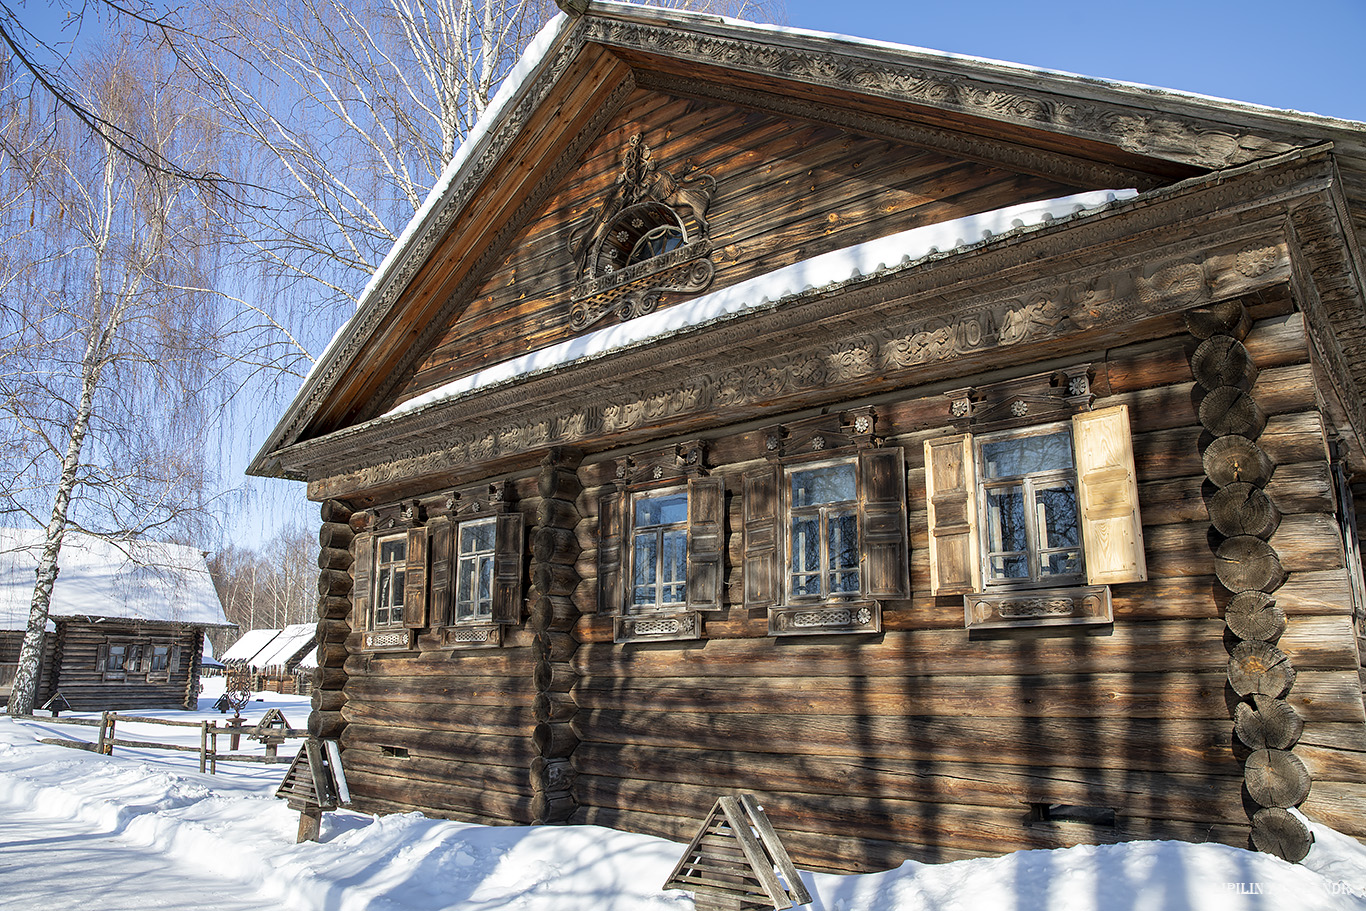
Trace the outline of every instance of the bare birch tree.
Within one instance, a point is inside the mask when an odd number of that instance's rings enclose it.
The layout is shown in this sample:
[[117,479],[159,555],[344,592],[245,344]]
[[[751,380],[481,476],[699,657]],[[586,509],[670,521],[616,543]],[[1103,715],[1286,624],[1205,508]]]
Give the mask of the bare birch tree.
[[[216,346],[204,343],[217,329],[208,277],[213,268],[205,212],[188,182],[173,174],[141,167],[106,138],[92,143],[84,125],[59,115],[56,128],[44,138],[48,153],[29,158],[31,217],[40,228],[45,257],[30,266],[4,297],[7,328],[20,342],[13,354],[26,369],[0,377],[0,417],[7,446],[0,456],[0,505],[11,519],[22,517],[47,529],[9,710],[13,715],[32,712],[44,631],[66,528],[73,527],[118,538],[157,532],[162,536],[185,536],[204,515],[201,501],[206,489],[202,431],[205,354]],[[83,104],[161,155],[208,161],[214,142],[212,122],[171,85],[156,55],[122,46],[90,62],[81,96]]]

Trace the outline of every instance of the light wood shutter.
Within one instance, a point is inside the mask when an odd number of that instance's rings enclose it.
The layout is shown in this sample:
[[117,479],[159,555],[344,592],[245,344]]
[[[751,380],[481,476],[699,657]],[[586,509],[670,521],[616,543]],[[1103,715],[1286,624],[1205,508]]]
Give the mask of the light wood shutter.
[[427,565],[428,547],[427,530],[423,528],[411,528],[407,534],[403,616],[404,626],[411,629],[420,629],[427,626]]
[[429,610],[433,625],[446,625],[453,621],[452,599],[453,595],[454,524],[449,517],[434,519],[429,525],[430,539],[431,576]]
[[779,544],[779,505],[778,470],[776,466],[767,466],[748,473],[744,477],[743,502],[744,534],[744,603],[746,608],[766,608],[781,603],[782,577]]
[[689,608],[699,610],[716,609],[721,606],[721,591],[723,586],[724,524],[724,481],[720,478],[693,478],[688,485],[687,578],[687,604]]
[[976,485],[972,434],[956,436],[925,441],[925,462],[931,580],[931,590],[934,595],[962,594],[977,590],[981,583],[980,547],[977,524]]
[[886,599],[906,599],[910,598],[909,553],[906,517],[906,474],[903,453],[899,447],[860,452],[858,459],[859,483],[859,525],[862,544],[863,592],[868,597]]
[[599,504],[598,540],[599,613],[613,616],[622,614],[624,601],[622,556],[624,547],[622,518],[623,508],[623,494],[612,493],[600,497]]
[[355,536],[353,540],[352,595],[353,608],[351,621],[354,629],[373,629],[373,615],[372,611],[374,592],[373,570],[375,555],[373,534],[363,533]]
[[517,624],[521,621],[523,564],[524,519],[521,513],[511,512],[496,516],[493,587],[491,614],[494,623]]
[[1142,581],[1147,579],[1128,407],[1124,404],[1074,416],[1073,425],[1087,580],[1091,585]]

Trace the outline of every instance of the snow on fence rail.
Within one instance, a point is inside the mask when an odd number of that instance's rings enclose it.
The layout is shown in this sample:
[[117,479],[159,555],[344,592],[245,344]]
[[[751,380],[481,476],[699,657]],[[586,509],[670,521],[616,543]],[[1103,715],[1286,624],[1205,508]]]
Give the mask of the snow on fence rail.
[[[277,755],[277,747],[286,740],[307,737],[307,731],[282,724],[269,725],[266,719],[249,729],[239,717],[229,720],[220,725],[216,720],[186,721],[122,714],[106,711],[100,718],[17,716],[17,720],[30,720],[44,724],[63,724],[101,728],[96,742],[58,738],[40,738],[40,742],[112,755],[114,746],[130,748],[196,752],[200,754],[199,771],[216,774],[217,761],[259,763],[280,763],[290,761]],[[191,727],[200,729],[200,742],[197,747],[167,742],[121,739],[115,736],[117,722],[178,727]],[[237,753],[244,732],[249,738],[261,741],[266,747],[265,755],[243,754]],[[220,752],[218,747],[219,734],[228,734],[231,738],[228,752]]]

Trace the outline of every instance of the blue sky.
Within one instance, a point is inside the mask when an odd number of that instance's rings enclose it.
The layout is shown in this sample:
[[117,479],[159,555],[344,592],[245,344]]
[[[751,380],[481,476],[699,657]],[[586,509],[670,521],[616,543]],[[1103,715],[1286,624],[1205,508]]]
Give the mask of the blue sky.
[[1129,3],[1098,0],[983,0],[924,3],[884,0],[786,0],[788,25],[1056,69],[1088,76],[1134,82],[1357,120],[1366,120],[1366,0],[1240,0],[1149,0]]

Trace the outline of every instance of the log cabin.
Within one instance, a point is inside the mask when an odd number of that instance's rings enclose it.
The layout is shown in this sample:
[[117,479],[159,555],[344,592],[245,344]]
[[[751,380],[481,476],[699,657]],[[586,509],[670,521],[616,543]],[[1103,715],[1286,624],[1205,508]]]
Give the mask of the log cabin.
[[848,871],[1076,844],[1155,838],[1221,842],[1301,859],[1311,836],[1292,810],[1366,838],[1366,723],[1362,684],[1363,586],[1355,496],[1365,475],[1366,291],[1366,125],[849,38],[597,1],[551,22],[528,49],[254,459],[252,473],[303,481],[320,510],[319,649],[310,732],[339,740],[355,807],[500,824],[593,823],[686,841],[720,794],[756,793],[799,866]]
[[[53,699],[55,707],[86,711],[196,708],[206,630],[229,627],[202,552],[182,545],[141,540],[111,541],[68,529],[59,558],[59,574],[53,589],[34,705],[43,706]],[[39,553],[46,539],[43,529],[0,529],[0,696],[8,699],[32,602]]]

